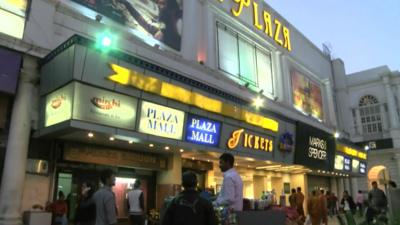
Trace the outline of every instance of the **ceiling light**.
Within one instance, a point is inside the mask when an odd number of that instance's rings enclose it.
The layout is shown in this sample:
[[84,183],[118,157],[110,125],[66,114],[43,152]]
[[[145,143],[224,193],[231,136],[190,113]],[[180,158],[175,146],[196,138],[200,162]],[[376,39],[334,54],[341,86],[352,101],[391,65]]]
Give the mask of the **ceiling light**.
[[256,169],[268,169],[279,168],[282,166],[280,165],[269,165],[271,166],[266,166],[256,167]]
[[184,152],[184,149],[182,149],[178,150],[182,153]]
[[149,144],[150,149],[151,148],[154,147],[154,144]]
[[195,160],[195,157],[190,158],[193,160]]
[[210,160],[207,160],[207,162],[210,162]]
[[94,137],[94,135],[91,131],[90,133],[89,131],[88,136],[90,138]]
[[340,133],[339,132],[335,132],[334,135],[335,138],[339,138],[340,137]]
[[169,146],[165,146],[165,150],[169,150],[171,148]]
[[110,141],[114,141],[116,139],[113,137],[109,137],[109,139]]
[[253,100],[253,106],[257,109],[261,107],[262,105],[263,107],[264,101],[260,96],[258,96],[254,99]]
[[131,140],[127,143],[132,144],[134,142]]
[[369,151],[369,149],[370,149],[368,145],[367,145],[364,147],[365,151]]
[[238,166],[238,163],[235,163],[235,166]]

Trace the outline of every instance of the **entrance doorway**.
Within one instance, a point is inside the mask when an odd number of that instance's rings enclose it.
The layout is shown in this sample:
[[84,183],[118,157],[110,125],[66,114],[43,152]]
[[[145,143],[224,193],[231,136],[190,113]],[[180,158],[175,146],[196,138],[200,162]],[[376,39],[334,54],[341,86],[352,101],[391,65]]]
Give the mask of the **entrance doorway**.
[[390,180],[390,176],[389,172],[385,166],[381,165],[378,165],[371,168],[368,173],[368,185],[370,190],[371,188],[371,184],[374,180],[375,181],[378,183],[378,187],[383,190],[385,190],[385,186],[388,182]]

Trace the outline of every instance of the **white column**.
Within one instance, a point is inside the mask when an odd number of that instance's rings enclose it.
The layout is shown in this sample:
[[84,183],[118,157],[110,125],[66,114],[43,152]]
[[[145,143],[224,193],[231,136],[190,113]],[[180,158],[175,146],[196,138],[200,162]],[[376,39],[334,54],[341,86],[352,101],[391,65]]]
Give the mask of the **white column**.
[[382,122],[382,124],[383,128],[382,126],[383,131],[385,131],[389,130],[388,120],[387,117],[386,111],[384,103],[383,102],[380,106],[381,116]]
[[327,106],[329,118],[329,123],[336,127],[338,125],[337,122],[337,117],[335,108],[334,103],[333,94],[330,80],[329,79],[324,81],[327,96],[328,108]]
[[333,194],[334,192],[337,197],[338,192],[338,188],[337,179],[334,177],[332,177],[331,180],[331,185],[330,190]]
[[33,57],[25,55],[23,59],[23,67],[21,70],[19,81],[18,88],[13,107],[9,134],[5,159],[0,195],[0,225],[22,225],[21,214],[21,208],[24,185],[29,140],[31,125],[31,110],[33,90],[38,77],[37,68],[37,61]]
[[358,184],[358,182],[357,178],[350,178],[351,185],[351,189],[350,193],[355,199],[356,194],[357,194],[359,189]]
[[396,104],[393,92],[391,88],[389,77],[387,75],[382,77],[385,88],[386,95],[389,113],[390,121],[391,128],[398,129],[399,127],[399,117],[398,117]]
[[344,182],[344,186],[345,190],[346,190],[350,193],[348,194],[351,194],[351,188],[349,178],[343,178]]
[[343,193],[345,189],[344,185],[343,178],[337,178],[338,184],[338,190],[337,197],[341,200],[343,196]]

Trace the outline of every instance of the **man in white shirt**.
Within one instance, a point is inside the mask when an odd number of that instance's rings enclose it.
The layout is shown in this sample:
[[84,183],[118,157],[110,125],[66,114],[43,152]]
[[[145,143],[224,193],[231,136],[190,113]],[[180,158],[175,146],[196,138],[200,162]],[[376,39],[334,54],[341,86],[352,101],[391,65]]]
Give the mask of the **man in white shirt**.
[[143,214],[144,210],[144,201],[143,192],[140,188],[141,184],[140,180],[137,179],[134,184],[134,189],[128,192],[128,207],[130,216],[131,224],[134,225],[143,225],[144,223],[144,218]]
[[226,206],[236,211],[243,211],[243,183],[241,177],[233,167],[234,163],[234,159],[233,154],[225,153],[220,156],[219,161],[219,166],[222,172],[224,177],[222,187],[218,197],[214,203],[214,205],[221,206]]

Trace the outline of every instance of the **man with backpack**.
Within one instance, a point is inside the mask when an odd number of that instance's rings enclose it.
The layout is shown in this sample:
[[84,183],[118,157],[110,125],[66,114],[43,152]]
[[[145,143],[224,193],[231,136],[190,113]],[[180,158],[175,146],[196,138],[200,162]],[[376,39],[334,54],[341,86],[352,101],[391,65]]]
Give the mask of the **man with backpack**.
[[165,214],[162,220],[161,225],[217,225],[217,221],[212,204],[207,200],[201,197],[197,191],[196,192],[197,180],[196,176],[193,172],[187,171],[182,176],[182,184],[184,191],[180,193],[177,197],[175,197],[167,207]]

